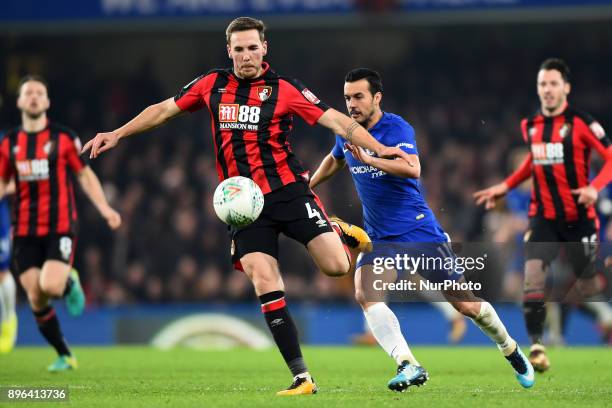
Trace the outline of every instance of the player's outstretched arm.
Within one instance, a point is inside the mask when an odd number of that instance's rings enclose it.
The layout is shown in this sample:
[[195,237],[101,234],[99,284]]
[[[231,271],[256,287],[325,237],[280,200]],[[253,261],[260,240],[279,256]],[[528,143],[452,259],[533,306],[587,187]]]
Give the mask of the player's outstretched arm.
[[399,157],[407,162],[409,165],[414,166],[414,164],[407,153],[397,147],[384,146],[379,142],[364,128],[355,121],[349,117],[330,107],[319,119],[318,123],[326,127],[331,130],[336,134],[346,139],[351,144],[365,148],[375,152],[378,157],[383,158],[390,158]]
[[412,164],[410,165],[403,160],[399,159],[393,160],[370,156],[365,152],[363,148],[348,144],[344,144],[354,157],[365,164],[372,166],[394,176],[405,178],[419,178],[421,168],[418,156],[414,154],[408,154]]
[[531,176],[532,172],[532,156],[529,152],[517,170],[508,177],[502,182],[488,188],[475,192],[473,195],[477,205],[485,204],[485,209],[487,210],[495,208],[497,198],[503,197],[507,192],[513,189]]
[[339,171],[345,167],[346,161],[342,159],[336,159],[330,152],[323,160],[311,178],[309,184],[310,188],[313,188],[322,183],[326,181],[333,176]]
[[82,149],[81,154],[91,149],[90,158],[95,158],[100,154],[116,146],[120,139],[150,130],[160,126],[183,112],[177,105],[172,97],[157,104],[151,105],[145,109],[138,115],[121,127],[113,131],[104,133],[99,133],[92,139],[86,143]]
[[476,202],[476,205],[480,205],[485,204],[485,209],[487,210],[495,208],[496,204],[496,199],[505,195],[509,190],[507,185],[504,181],[488,188],[475,192],[473,196]]
[[106,198],[100,182],[97,176],[89,166],[85,166],[78,174],[78,180],[83,190],[91,201],[95,206],[106,221],[111,229],[116,230],[121,224],[121,218],[118,212],[113,209],[109,204]]

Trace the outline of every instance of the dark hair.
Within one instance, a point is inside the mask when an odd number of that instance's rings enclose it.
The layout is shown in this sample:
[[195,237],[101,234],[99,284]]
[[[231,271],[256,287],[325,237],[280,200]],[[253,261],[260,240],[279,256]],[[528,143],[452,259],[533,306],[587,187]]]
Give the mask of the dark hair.
[[566,63],[562,59],[556,58],[549,58],[544,61],[540,66],[540,70],[555,70],[559,71],[562,77],[565,82],[569,82],[570,69]]
[[33,81],[38,82],[43,84],[48,91],[48,84],[47,82],[42,76],[34,74],[28,74],[20,79],[17,90],[17,97],[21,96],[20,95],[21,89],[24,84],[28,82]]
[[229,45],[230,41],[231,34],[235,32],[246,31],[254,29],[259,32],[260,40],[263,42],[265,38],[265,32],[266,28],[264,23],[260,20],[249,17],[238,17],[229,24],[226,29],[226,40]]
[[379,73],[373,70],[366,68],[357,68],[348,72],[345,78],[345,82],[355,82],[362,79],[366,79],[369,84],[369,89],[372,95],[374,95],[378,92],[383,92],[383,88],[382,81],[381,77]]

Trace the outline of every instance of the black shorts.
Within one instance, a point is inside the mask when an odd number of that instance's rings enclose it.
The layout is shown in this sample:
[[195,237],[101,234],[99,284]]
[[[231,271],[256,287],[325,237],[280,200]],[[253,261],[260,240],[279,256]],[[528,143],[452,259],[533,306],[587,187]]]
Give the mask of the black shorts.
[[574,273],[581,278],[590,278],[596,274],[595,264],[598,248],[598,225],[596,220],[584,220],[573,223],[569,223],[544,219],[540,217],[532,217],[529,223],[529,228],[524,237],[526,260],[539,259],[548,265],[559,255],[563,256],[572,266]]
[[305,182],[295,182],[265,195],[263,211],[254,223],[240,228],[230,227],[231,247],[232,262],[237,269],[242,270],[240,260],[244,255],[254,252],[262,252],[278,259],[278,240],[280,232],[304,245],[320,234],[334,231],[331,227],[323,206],[317,197]]
[[76,238],[70,234],[64,235],[30,236],[16,236],[13,240],[12,270],[15,274],[19,275],[31,268],[42,268],[43,264],[48,260],[58,260],[72,266],[76,244]]

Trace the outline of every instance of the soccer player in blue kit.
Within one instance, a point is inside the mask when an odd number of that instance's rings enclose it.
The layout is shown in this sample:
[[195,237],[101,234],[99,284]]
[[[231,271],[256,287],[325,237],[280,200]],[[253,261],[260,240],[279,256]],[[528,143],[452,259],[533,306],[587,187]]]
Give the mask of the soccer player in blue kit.
[[[327,180],[348,164],[358,194],[362,202],[365,228],[374,245],[374,252],[360,254],[355,267],[355,298],[362,308],[367,322],[378,343],[398,364],[397,375],[389,381],[388,386],[393,391],[405,391],[409,386],[425,384],[429,375],[415,358],[402,334],[397,318],[384,302],[368,300],[362,283],[374,272],[373,266],[376,257],[384,256],[391,258],[395,255],[389,252],[389,247],[419,243],[418,253],[425,251],[428,255],[441,257],[436,251],[444,247],[448,248],[449,237],[440,226],[424,198],[419,181],[420,167],[413,128],[399,116],[381,110],[382,80],[377,72],[364,68],[359,68],[349,72],[345,77],[344,96],[350,116],[369,131],[380,142],[386,145],[399,147],[408,153],[412,162],[381,159],[338,136],[333,150],[324,159],[310,181],[311,188]],[[494,309],[488,302],[478,298],[469,290],[443,290],[442,294],[459,312],[468,317],[495,343],[514,369],[518,382],[527,389],[534,384],[534,370],[515,340],[511,338]],[[452,270],[430,271],[418,270],[419,274],[425,279],[435,282],[451,279],[464,282],[462,275]],[[358,235],[358,227],[336,220],[344,231]],[[428,244],[433,251],[424,249],[423,243]]]

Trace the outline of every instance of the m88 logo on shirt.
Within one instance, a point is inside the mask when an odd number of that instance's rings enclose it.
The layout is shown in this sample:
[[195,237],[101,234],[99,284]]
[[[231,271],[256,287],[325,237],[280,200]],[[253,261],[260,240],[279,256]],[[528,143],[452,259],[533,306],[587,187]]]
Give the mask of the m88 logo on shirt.
[[220,129],[232,129],[252,131],[257,131],[260,118],[261,107],[255,106],[232,104],[223,104],[223,103],[219,105],[219,123]]
[[19,176],[20,181],[31,181],[47,179],[49,178],[49,164],[47,159],[34,159],[32,160],[20,160],[16,162],[16,166]]
[[533,163],[539,165],[544,165],[559,164],[564,162],[564,149],[562,143],[535,143],[531,145],[531,150],[533,158]]

